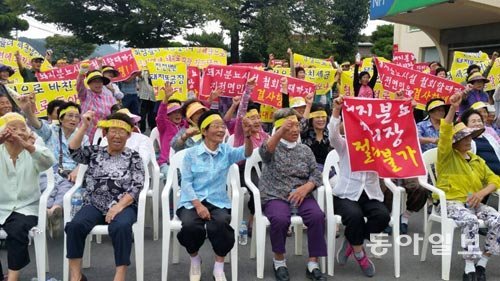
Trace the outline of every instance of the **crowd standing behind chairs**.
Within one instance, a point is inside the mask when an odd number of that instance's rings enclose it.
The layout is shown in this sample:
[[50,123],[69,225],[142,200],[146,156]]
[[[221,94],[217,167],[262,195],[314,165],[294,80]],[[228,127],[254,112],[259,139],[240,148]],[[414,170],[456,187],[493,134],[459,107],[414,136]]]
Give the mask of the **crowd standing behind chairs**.
[[[213,279],[225,281],[224,258],[235,247],[235,223],[231,221],[231,202],[226,189],[227,178],[235,175],[230,170],[231,165],[238,164],[240,184],[243,188],[250,182],[258,186],[258,200],[254,201],[255,191],[249,186],[249,231],[258,226],[254,220],[255,202],[263,202],[257,209],[268,219],[273,257],[273,268],[276,280],[290,280],[285,255],[285,244],[291,222],[301,221],[307,229],[309,257],[305,269],[306,279],[327,280],[321,258],[335,259],[342,266],[351,258],[358,263],[364,275],[371,277],[376,274],[375,265],[363,247],[372,235],[384,231],[391,234],[391,194],[375,172],[352,172],[350,165],[341,113],[344,98],[336,98],[340,74],[351,69],[348,61],[340,65],[330,94],[325,98],[311,94],[304,97],[289,97],[286,79],[281,80],[282,109],[275,111],[271,130],[267,133],[259,115],[260,105],[250,100],[256,81],[250,78],[240,96],[229,99],[221,96],[223,90],[215,89],[206,102],[193,97],[186,101],[171,99],[175,91],[169,83],[165,83],[165,98],[156,103],[148,71],[134,72],[124,81],[116,83],[110,81],[120,75],[119,71],[99,60],[99,68],[91,71],[87,62],[82,62],[76,82],[79,104],[56,100],[49,102],[47,120],[38,119],[35,113],[36,94],[20,95],[6,86],[15,69],[0,64],[0,230],[7,232],[6,240],[8,273],[5,277],[0,263],[0,280],[18,281],[23,268],[29,263],[28,245],[31,228],[37,225],[38,201],[47,181],[40,173],[52,167],[55,183],[47,201],[48,229],[54,237],[64,228],[66,260],[69,264],[69,281],[88,280],[82,272],[82,259],[87,237],[96,225],[107,225],[114,249],[115,281],[125,280],[133,238],[133,226],[144,214],[138,211],[139,197],[151,174],[145,170],[149,162],[157,160],[164,178],[168,174],[171,155],[184,149],[180,175],[179,202],[167,204],[178,208],[169,212],[182,223],[176,238],[190,256],[190,271],[180,279],[201,280],[201,259],[198,253],[207,236],[214,250]],[[439,98],[429,100],[425,107],[427,118],[416,123],[422,152],[437,150],[437,187],[443,192],[446,203],[434,200],[438,214],[451,219],[461,229],[465,263],[463,280],[486,280],[486,267],[491,256],[500,254],[500,213],[485,204],[489,195],[500,189],[500,151],[499,136],[500,86],[492,96],[484,91],[488,73],[499,54],[493,53],[492,62],[482,75],[477,64],[467,68],[466,91],[451,96],[449,105]],[[428,187],[414,178],[399,181],[407,194],[406,209],[402,210],[399,231],[404,235],[408,230],[409,216],[423,208],[430,199]],[[86,165],[83,180],[83,207],[62,226],[63,197],[75,182],[81,165]],[[355,59],[353,88],[355,97],[374,98],[378,71],[373,66],[373,75],[365,71],[359,72],[361,60]],[[341,216],[345,236],[335,256],[327,256],[329,241],[324,238],[328,217],[327,211]],[[328,153],[338,153],[338,170],[326,172],[332,183],[333,209],[325,208],[322,175]],[[46,57],[31,57],[30,68],[22,64],[20,54],[16,54],[19,71],[26,82],[37,82],[36,75],[45,59],[51,59],[49,51]],[[151,153],[151,141],[142,132],[157,129],[160,140],[159,158]],[[429,64],[431,74],[446,78],[448,73],[437,61]],[[488,229],[483,251],[473,239],[478,237],[480,223]],[[245,176],[246,158],[259,157],[261,163],[252,169],[249,177]],[[291,61],[292,76],[305,80],[305,70]],[[99,144],[92,143],[97,129],[103,138]],[[261,278],[258,265],[263,261],[257,257],[257,275]],[[457,111],[461,122],[453,126]],[[142,280],[143,272],[138,270],[138,280]],[[224,143],[230,132],[230,143]],[[59,61],[57,67],[63,66],[66,62]]]

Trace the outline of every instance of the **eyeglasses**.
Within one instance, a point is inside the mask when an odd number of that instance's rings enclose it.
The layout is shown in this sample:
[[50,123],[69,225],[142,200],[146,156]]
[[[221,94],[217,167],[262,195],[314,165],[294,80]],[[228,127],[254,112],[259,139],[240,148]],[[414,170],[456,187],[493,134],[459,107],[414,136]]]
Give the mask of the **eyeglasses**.
[[66,117],[64,118],[73,119],[79,119],[82,117],[78,114],[68,114],[64,116]]
[[127,136],[128,134],[128,132],[122,129],[109,128],[107,133],[110,135],[116,136],[114,135],[121,136]]

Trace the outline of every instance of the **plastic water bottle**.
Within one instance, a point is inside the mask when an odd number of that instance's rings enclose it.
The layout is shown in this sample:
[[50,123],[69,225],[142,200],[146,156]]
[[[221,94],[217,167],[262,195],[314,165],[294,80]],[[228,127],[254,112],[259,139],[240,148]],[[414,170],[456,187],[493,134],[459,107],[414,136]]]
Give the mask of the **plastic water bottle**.
[[[290,203],[290,207],[291,215],[293,216],[298,214],[298,207],[296,203],[297,202],[291,201]],[[291,193],[294,193],[296,190],[297,189],[292,189]]]
[[466,208],[471,209],[471,205],[470,207],[468,203],[467,203],[472,196],[472,192],[469,192],[467,198],[467,200],[464,205],[465,205]]
[[243,220],[239,228],[239,244],[242,245],[247,245],[248,241],[248,231],[247,222]]
[[361,54],[358,52],[355,57],[355,63],[359,65],[361,64]]
[[78,211],[82,208],[83,202],[83,198],[81,189],[79,189],[73,194],[72,198],[71,203],[72,210],[71,208],[71,217],[74,217]]

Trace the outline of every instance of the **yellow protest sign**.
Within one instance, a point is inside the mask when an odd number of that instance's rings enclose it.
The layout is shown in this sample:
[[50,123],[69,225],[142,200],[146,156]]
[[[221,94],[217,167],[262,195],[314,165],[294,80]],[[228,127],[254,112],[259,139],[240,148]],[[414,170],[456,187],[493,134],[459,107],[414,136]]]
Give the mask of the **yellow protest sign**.
[[271,106],[263,104],[261,104],[260,109],[260,114],[261,122],[266,123],[273,123],[273,115],[274,113],[277,109]]
[[[304,68],[306,76],[305,80],[309,82],[315,83],[316,87],[316,95],[324,95],[328,93],[333,86],[336,70],[332,68]],[[273,72],[281,75],[290,76],[291,72],[290,68],[273,68]]]
[[302,55],[294,53],[293,56],[293,62],[296,67],[300,66],[306,68],[312,67],[325,68],[333,68],[331,62],[324,59],[315,58]]
[[460,69],[465,68],[472,64],[479,64],[483,62],[487,62],[489,59],[488,55],[485,53],[480,52],[474,53],[463,52],[455,51],[451,68],[452,71]]
[[143,68],[147,67],[147,63],[152,62],[172,63],[179,62],[185,63],[188,66],[195,66],[199,68],[204,68],[211,64],[214,65],[227,65],[227,52],[224,50],[219,48],[197,47],[180,47],[176,48],[160,48],[138,49],[133,49],[133,54],[139,67]]
[[[458,83],[465,83],[467,76],[467,69],[471,64],[475,64],[480,67],[480,71],[482,74],[491,62],[487,54],[482,52],[474,53],[470,53],[458,52],[454,52],[454,57],[451,69],[450,70],[450,75],[452,80]],[[493,65],[487,77],[491,82],[486,84],[484,90],[486,91],[495,90],[500,84],[500,59],[497,59]]]
[[149,62],[147,66],[155,93],[156,99],[159,100],[163,100],[165,93],[165,82],[169,82],[176,92],[174,94],[171,98],[176,99],[183,101],[187,99],[187,69],[186,64],[181,62],[173,63]]
[[[354,74],[353,71],[343,71],[340,77],[340,84],[337,86],[339,90],[339,95],[344,96],[349,96],[354,97],[353,78]],[[374,89],[375,97],[383,99],[393,99],[395,98],[395,94],[385,90],[379,80],[377,82]]]
[[[29,69],[31,60],[34,57],[44,57],[31,46],[24,42],[4,38],[0,38],[0,63],[12,67],[15,71],[14,75],[8,78],[16,83],[22,83],[23,79],[19,72],[15,54],[19,52],[23,66],[28,67]],[[48,61],[44,61],[41,67],[43,71],[51,69],[51,65]]]
[[49,102],[56,99],[61,99],[67,101],[78,102],[77,92],[76,87],[76,80],[65,80],[61,81],[45,82],[28,83],[8,84],[7,86],[11,88],[21,95],[36,92],[36,106],[37,110],[36,113],[38,117],[42,117],[47,116],[46,108]]

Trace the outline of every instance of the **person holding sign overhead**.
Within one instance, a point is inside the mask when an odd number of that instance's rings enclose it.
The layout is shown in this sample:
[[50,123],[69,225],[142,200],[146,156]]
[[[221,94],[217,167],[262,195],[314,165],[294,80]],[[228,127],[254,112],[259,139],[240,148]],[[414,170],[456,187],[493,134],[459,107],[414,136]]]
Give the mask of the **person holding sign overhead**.
[[342,137],[340,132],[342,125],[340,114],[343,104],[343,97],[338,97],[334,102],[332,116],[328,125],[330,142],[334,149],[338,152],[340,159],[339,167],[341,171],[337,171],[338,180],[333,188],[335,213],[342,217],[342,222],[345,226],[345,238],[340,247],[337,253],[337,260],[340,265],[345,265],[352,254],[360,267],[362,271],[366,276],[371,277],[375,276],[375,267],[372,261],[368,257],[363,246],[365,240],[370,240],[372,234],[380,233],[389,225],[390,217],[389,211],[384,204],[384,195],[380,186],[378,174],[375,172],[352,172],[351,170],[346,140]]
[[313,153],[309,147],[298,142],[300,127],[296,111],[289,108],[283,108],[274,113],[274,125],[277,132],[262,144],[259,150],[263,165],[261,177],[258,184],[261,194],[263,212],[270,222],[270,236],[272,248],[274,255],[273,264],[276,280],[281,281],[286,281],[290,279],[285,257],[286,250],[285,245],[288,230],[291,223],[292,211],[302,217],[303,221],[307,228],[309,258],[306,269],[306,278],[313,280],[327,280],[320,270],[318,262],[319,257],[326,256],[327,252],[325,237],[325,215],[311,193],[318,187],[322,185],[321,174],[317,168],[316,161]]

